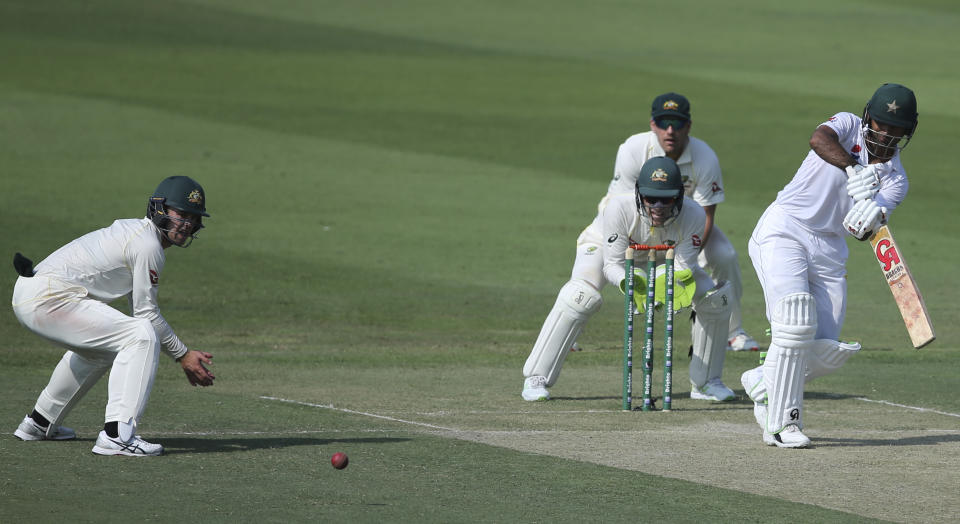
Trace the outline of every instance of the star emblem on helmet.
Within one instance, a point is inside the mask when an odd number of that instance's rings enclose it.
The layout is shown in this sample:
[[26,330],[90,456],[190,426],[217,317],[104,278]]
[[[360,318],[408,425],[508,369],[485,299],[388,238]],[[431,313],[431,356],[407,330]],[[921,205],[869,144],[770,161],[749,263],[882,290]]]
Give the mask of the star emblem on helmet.
[[652,173],[650,177],[651,181],[656,182],[665,182],[668,178],[668,174],[662,169],[658,168]]
[[888,106],[887,112],[894,113],[895,115],[897,111],[900,107],[896,105],[896,101],[895,99],[889,103],[887,103],[887,108]]

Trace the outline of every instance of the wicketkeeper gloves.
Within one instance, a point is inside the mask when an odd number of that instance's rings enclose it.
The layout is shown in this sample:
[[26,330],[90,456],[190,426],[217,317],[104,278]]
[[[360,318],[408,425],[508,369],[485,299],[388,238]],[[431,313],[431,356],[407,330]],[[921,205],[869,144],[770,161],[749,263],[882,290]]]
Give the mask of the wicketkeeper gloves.
[[[691,269],[682,269],[674,272],[674,313],[691,306],[696,288],[696,283]],[[634,301],[638,312],[645,312],[646,308],[647,278],[646,272],[639,268],[634,268]],[[666,287],[666,264],[660,264],[655,270],[655,293],[654,297],[655,311],[661,311],[666,301],[665,291]],[[622,279],[619,286],[621,293],[625,293],[626,279]]]

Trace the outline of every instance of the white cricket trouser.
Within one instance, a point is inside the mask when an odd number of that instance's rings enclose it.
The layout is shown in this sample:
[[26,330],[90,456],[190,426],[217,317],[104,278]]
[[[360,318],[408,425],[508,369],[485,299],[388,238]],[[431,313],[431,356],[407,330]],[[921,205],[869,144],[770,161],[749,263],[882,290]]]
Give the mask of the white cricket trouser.
[[728,338],[733,338],[742,328],[741,300],[743,292],[742,279],[737,252],[725,234],[718,227],[713,226],[707,244],[698,257],[698,264],[707,271],[715,282],[726,281],[730,283],[732,295],[730,314]]
[[783,212],[776,204],[772,204],[761,217],[749,241],[749,254],[763,289],[768,321],[771,315],[771,308],[787,295],[794,293],[811,293],[815,299],[817,312],[817,332],[815,338],[838,340],[845,314],[846,298],[846,273],[845,264],[849,253],[844,237],[835,235],[815,233],[806,229]]
[[38,335],[69,349],[55,369],[48,384],[38,398],[35,409],[52,423],[59,424],[79,400],[109,368],[108,397],[104,422],[138,422],[147,403],[157,368],[161,345],[150,321],[125,315],[105,303],[89,298],[86,288],[40,275],[29,278],[20,276],[15,285],[12,303],[15,315],[23,325]]
[[598,291],[602,291],[607,282],[603,272],[603,248],[604,240],[601,232],[589,225],[581,233],[577,240],[575,260],[571,273],[571,280],[582,280],[588,283]]
[[[709,272],[714,282],[726,281],[730,283],[732,296],[728,338],[733,338],[742,328],[741,298],[742,294],[742,280],[737,253],[732,244],[722,231],[714,225],[706,248],[699,253],[698,262],[702,268]],[[601,292],[606,282],[603,272],[603,259],[602,248],[604,241],[601,233],[591,226],[585,229],[578,238],[576,256],[571,279],[585,280]],[[646,271],[646,265],[641,266]]]

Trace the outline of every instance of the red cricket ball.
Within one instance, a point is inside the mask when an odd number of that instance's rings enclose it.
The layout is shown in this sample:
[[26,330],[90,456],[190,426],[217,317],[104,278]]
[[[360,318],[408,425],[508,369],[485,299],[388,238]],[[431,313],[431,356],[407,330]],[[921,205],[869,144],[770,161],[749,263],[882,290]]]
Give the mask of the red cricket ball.
[[331,463],[334,468],[339,469],[343,469],[347,467],[349,461],[347,455],[341,452],[337,452],[332,455],[331,459]]

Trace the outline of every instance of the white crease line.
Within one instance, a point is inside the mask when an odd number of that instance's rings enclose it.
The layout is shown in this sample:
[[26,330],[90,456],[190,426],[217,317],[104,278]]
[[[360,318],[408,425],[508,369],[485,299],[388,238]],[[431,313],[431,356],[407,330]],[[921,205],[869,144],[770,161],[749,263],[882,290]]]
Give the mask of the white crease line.
[[324,430],[308,430],[286,431],[212,431],[190,432],[166,432],[162,431],[149,433],[150,436],[159,437],[174,437],[185,436],[189,437],[198,436],[206,436],[219,437],[236,436],[240,437],[245,436],[272,435],[308,435],[313,434],[318,435],[334,433],[388,433],[395,432],[397,430],[375,429],[342,430],[336,429],[328,429]]
[[410,421],[392,417],[365,412],[358,411],[345,408],[341,408],[331,405],[318,404],[292,400],[268,396],[260,396],[259,398],[264,399],[312,407],[322,408],[347,413],[360,415],[387,420],[413,425],[421,426],[439,430],[454,432],[460,432],[460,430],[452,428],[445,427],[424,423],[414,421]]
[[568,410],[546,411],[504,411],[482,410],[473,410],[469,411],[447,411],[425,412],[415,412],[414,414],[422,416],[440,416],[440,417],[452,415],[485,415],[489,414],[496,415],[543,415],[566,414],[608,414],[617,413],[620,411],[608,410]]
[[867,402],[876,403],[908,409],[924,412],[932,413],[960,418],[960,414],[945,412],[927,408],[918,407],[895,403],[883,400],[874,400],[863,397],[856,397],[855,399]]

